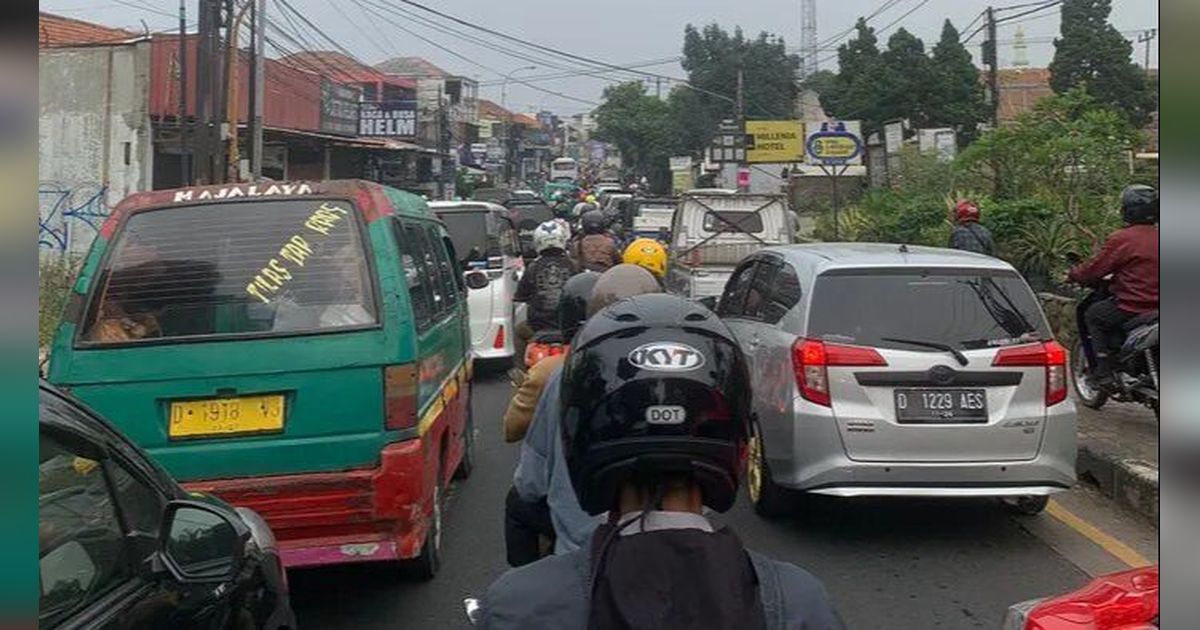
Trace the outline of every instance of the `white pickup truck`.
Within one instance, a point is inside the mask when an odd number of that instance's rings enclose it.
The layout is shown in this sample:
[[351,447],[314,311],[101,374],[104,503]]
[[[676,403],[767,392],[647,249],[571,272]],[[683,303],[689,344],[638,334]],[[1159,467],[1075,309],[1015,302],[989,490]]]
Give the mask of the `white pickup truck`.
[[658,238],[661,230],[670,231],[673,217],[678,203],[678,199],[668,198],[635,198],[633,202],[631,227],[634,237]]
[[785,196],[715,191],[696,191],[683,194],[672,223],[671,261],[666,283],[671,292],[698,299],[720,296],[729,277],[742,259],[763,247],[794,243],[797,217],[789,210]]

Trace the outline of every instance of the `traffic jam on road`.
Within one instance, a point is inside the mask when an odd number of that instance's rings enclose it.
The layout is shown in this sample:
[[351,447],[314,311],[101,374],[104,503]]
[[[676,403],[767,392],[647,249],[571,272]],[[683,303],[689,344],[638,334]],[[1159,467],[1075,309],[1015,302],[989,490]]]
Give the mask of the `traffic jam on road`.
[[[290,2],[199,0],[200,28],[114,40],[124,30],[42,12],[43,67],[62,67],[42,92],[44,125],[81,56],[111,45],[109,65],[140,49],[154,77],[157,59],[186,50],[209,88],[226,40],[250,15],[246,67],[271,88],[227,108],[249,137],[215,136],[204,125],[212,106],[152,114],[174,144],[154,148],[153,183],[107,184],[86,240],[62,221],[67,195],[43,217],[42,276],[61,269],[60,296],[43,287],[39,484],[39,626],[126,628],[963,628],[1128,630],[1158,627],[1157,459],[1158,393],[1158,194],[1127,160],[1121,184],[1090,192],[1073,179],[1005,184],[998,157],[973,163],[972,143],[1035,142],[1041,113],[1107,107],[1080,87],[989,127],[981,88],[978,121],[957,120],[929,105],[926,129],[845,114],[852,74],[806,82],[806,61],[770,37],[734,42],[776,66],[748,69],[720,26],[685,29],[685,80],[665,94],[617,79],[582,116],[524,115],[476,97],[477,85],[413,56],[365,66],[350,52],[306,51],[291,30],[321,30]],[[1109,464],[1109,477],[1152,469],[1152,484],[1124,499],[1095,473],[1102,441],[1125,442],[1140,469]],[[705,109],[703,138],[665,148],[677,99]],[[289,129],[280,100],[319,84],[320,89],[289,104],[354,120]],[[914,61],[934,74],[966,37],[946,19],[942,45]],[[1086,23],[1089,2],[1065,0],[1020,6]],[[838,41],[877,46],[871,19],[903,2],[887,2]],[[699,47],[736,81],[722,88],[689,62]],[[961,184],[928,193],[918,188],[944,176],[994,184],[991,194]],[[475,24],[419,3],[400,3],[432,23]],[[1136,111],[1102,141],[1141,142]],[[1057,194],[1074,195],[1072,225],[1044,205]],[[977,66],[962,48],[977,87],[998,69],[995,56]],[[750,101],[787,89],[786,116]],[[994,31],[1014,14],[986,8],[975,20]],[[881,53],[899,58],[909,37],[899,30]],[[843,42],[841,68],[865,62]],[[1106,152],[1071,172],[1108,168]],[[347,2],[343,8],[375,16],[375,3]],[[56,145],[43,143],[43,165],[57,163]],[[793,119],[819,97],[825,111]],[[495,83],[503,97],[516,70]]]

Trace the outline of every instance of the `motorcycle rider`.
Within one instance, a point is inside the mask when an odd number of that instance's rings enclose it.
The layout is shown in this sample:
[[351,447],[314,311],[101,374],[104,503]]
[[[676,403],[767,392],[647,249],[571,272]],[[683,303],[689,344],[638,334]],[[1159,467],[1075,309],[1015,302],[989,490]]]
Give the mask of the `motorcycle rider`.
[[750,629],[801,628],[821,630],[843,627],[821,583],[804,569],[748,551],[730,528],[714,526],[701,514],[704,506],[723,513],[734,505],[752,425],[750,379],[746,360],[727,326],[709,310],[682,297],[659,294],[624,299],[600,311],[580,330],[565,365],[560,398],[562,442],[571,483],[586,513],[608,516],[583,548],[506,572],[488,590],[481,603],[482,627],[494,630],[512,628],[595,628]]
[[[524,501],[513,486],[506,497],[505,524],[505,536],[508,564],[515,567],[530,563],[544,555],[541,540],[553,540],[554,532],[545,495],[536,501]],[[531,367],[511,399],[503,419],[505,441],[510,443],[522,441],[533,418],[534,411],[548,378],[562,365],[566,355],[556,355],[545,358]],[[564,285],[559,303],[559,327],[565,339],[571,340],[587,318],[587,307],[594,285],[601,274],[585,271],[574,276]]]
[[603,272],[616,265],[621,263],[621,254],[617,247],[615,239],[606,229],[607,222],[601,210],[589,210],[581,216],[581,227],[582,237],[572,243],[571,254],[575,261],[584,269],[599,272]]
[[1084,320],[1091,338],[1097,364],[1091,375],[1097,387],[1111,387],[1113,378],[1112,353],[1118,352],[1124,340],[1123,324],[1137,315],[1157,311],[1159,299],[1159,238],[1157,224],[1159,213],[1158,192],[1152,187],[1144,185],[1130,185],[1122,191],[1120,200],[1123,221],[1126,225],[1109,236],[1099,253],[1090,260],[1076,266],[1068,272],[1068,279],[1081,284],[1093,284],[1112,274],[1108,289],[1112,297],[1092,304],[1084,313]]
[[539,257],[528,265],[515,292],[513,301],[527,303],[526,321],[517,327],[515,362],[523,366],[525,346],[530,338],[539,331],[556,329],[558,323],[557,308],[562,289],[568,279],[576,273],[576,268],[565,249],[570,234],[563,225],[556,220],[550,220],[540,224],[533,232],[533,246]]
[[976,203],[969,200],[960,200],[955,206],[956,226],[950,235],[949,248],[975,252],[991,256],[995,256],[995,245],[990,231],[979,223],[980,211]]
[[[514,485],[521,498],[528,502],[547,501],[555,534],[555,553],[563,553],[577,549],[588,540],[599,521],[581,509],[568,475],[559,433],[559,394],[562,381],[562,369],[560,365],[549,375],[535,408],[533,420],[527,429],[514,475]],[[637,266],[621,264],[600,275],[593,287],[586,314],[588,318],[614,302],[631,296],[662,292],[661,287],[650,273]]]
[[627,264],[632,264],[640,266],[651,272],[661,283],[666,276],[668,255],[666,249],[659,241],[649,238],[638,238],[631,242],[622,255],[622,261]]

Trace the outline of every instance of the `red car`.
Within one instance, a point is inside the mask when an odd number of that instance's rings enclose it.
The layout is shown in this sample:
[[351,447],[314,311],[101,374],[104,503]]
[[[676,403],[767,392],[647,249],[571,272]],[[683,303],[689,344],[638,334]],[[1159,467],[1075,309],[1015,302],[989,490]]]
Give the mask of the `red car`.
[[1159,570],[1158,565],[1134,569],[1099,577],[1072,593],[1054,597],[1032,600],[1013,605],[1009,609],[1003,626],[1004,630],[1157,630],[1159,614]]

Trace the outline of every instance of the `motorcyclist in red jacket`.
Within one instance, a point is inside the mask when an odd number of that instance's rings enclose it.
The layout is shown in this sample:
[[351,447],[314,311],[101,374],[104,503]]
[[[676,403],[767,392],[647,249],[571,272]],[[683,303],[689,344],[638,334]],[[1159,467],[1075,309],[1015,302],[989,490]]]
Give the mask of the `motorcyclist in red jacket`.
[[1118,351],[1124,340],[1123,324],[1135,316],[1158,310],[1159,294],[1159,238],[1157,224],[1159,213],[1158,192],[1152,186],[1132,185],[1125,188],[1121,196],[1122,215],[1126,226],[1110,235],[1100,252],[1090,260],[1078,265],[1069,271],[1068,278],[1081,284],[1093,284],[1112,274],[1109,288],[1112,298],[1096,302],[1083,314],[1089,335],[1093,338],[1097,365],[1093,373],[1097,386],[1111,386],[1113,365],[1110,355]]

